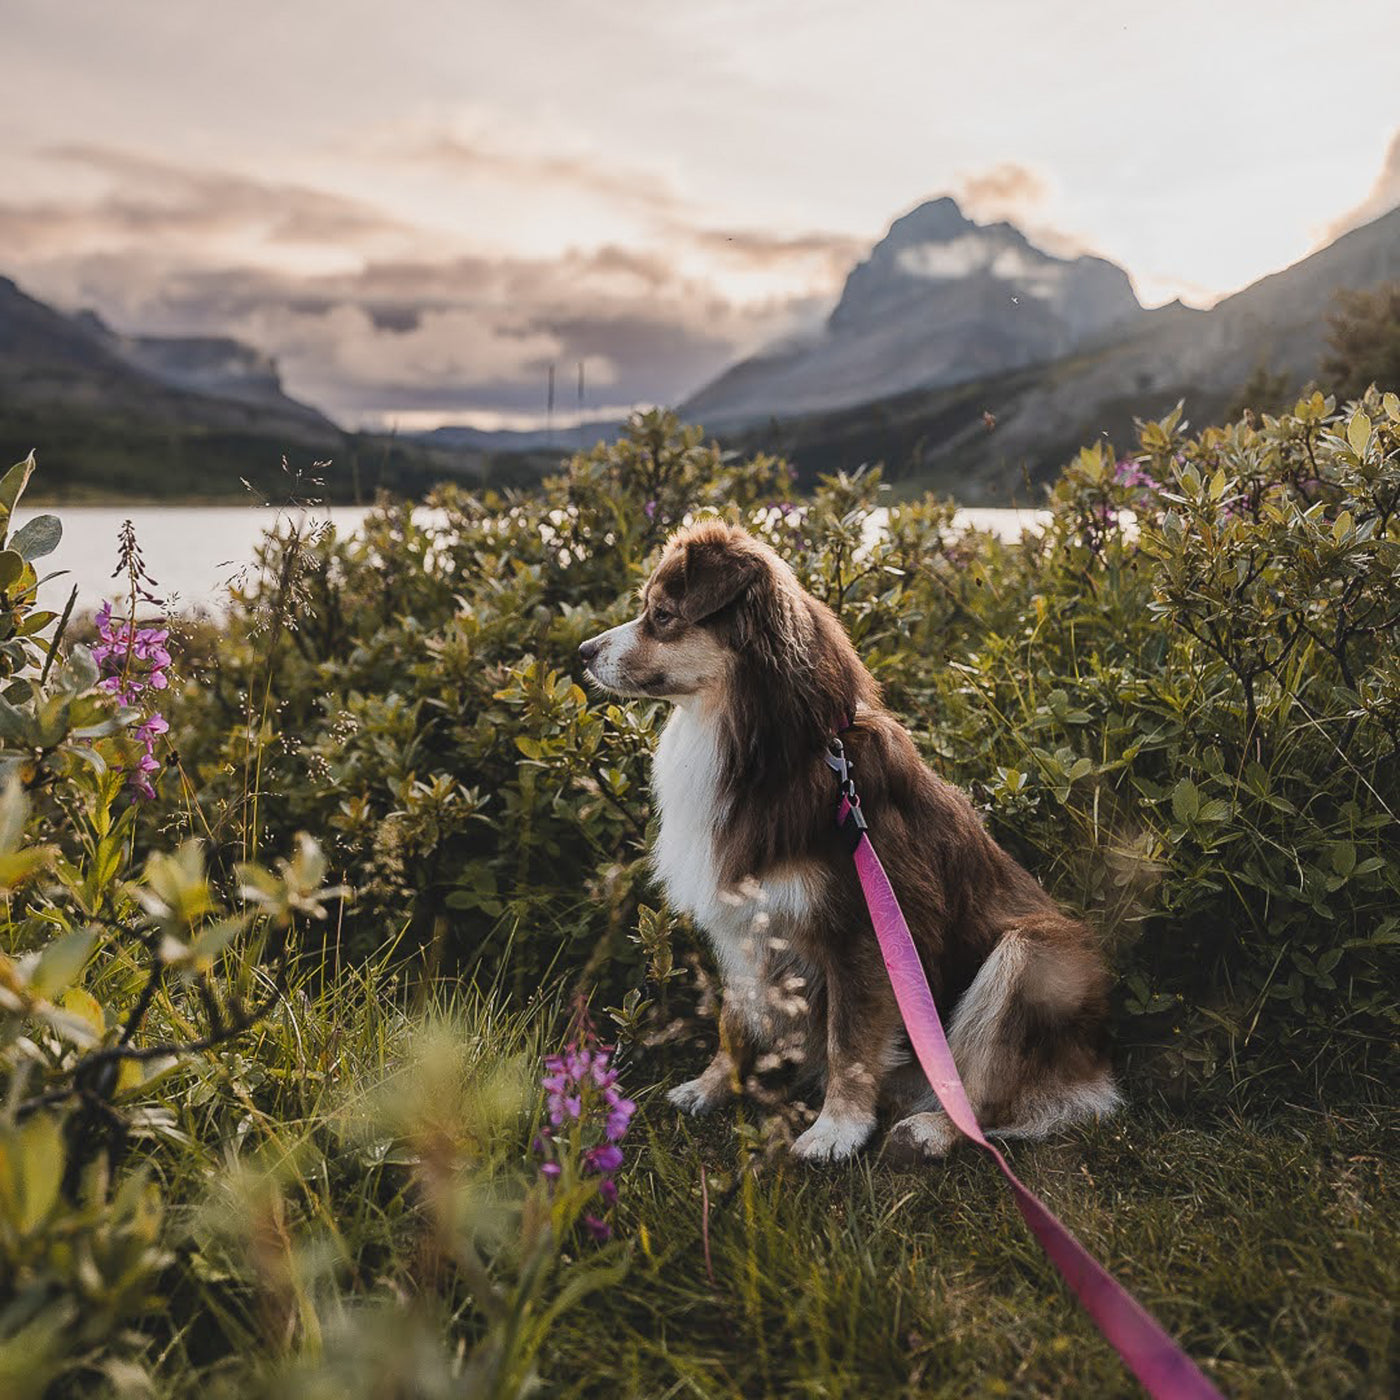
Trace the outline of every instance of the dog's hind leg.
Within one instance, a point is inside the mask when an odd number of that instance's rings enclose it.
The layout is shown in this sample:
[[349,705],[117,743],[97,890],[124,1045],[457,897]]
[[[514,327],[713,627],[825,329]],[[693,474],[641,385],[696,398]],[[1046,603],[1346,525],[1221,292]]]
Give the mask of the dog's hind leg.
[[[1007,930],[956,1006],[948,1034],[949,1045],[975,1114],[988,1135],[1039,1137],[1075,1120],[1110,1113],[1118,1101],[1104,1051],[1105,977],[1097,958],[1083,943],[1078,927],[1054,915]],[[923,1100],[891,1129],[885,1148],[893,1159],[944,1155],[960,1135],[927,1089]]]

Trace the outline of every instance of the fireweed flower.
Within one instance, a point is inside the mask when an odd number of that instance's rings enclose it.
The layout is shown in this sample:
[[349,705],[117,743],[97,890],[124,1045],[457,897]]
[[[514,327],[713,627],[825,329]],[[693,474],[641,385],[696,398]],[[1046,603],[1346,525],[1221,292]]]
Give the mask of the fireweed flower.
[[1121,485],[1131,488],[1156,487],[1157,482],[1144,468],[1141,462],[1135,459],[1128,458],[1117,462],[1115,469],[1115,480]]
[[[133,619],[114,618],[112,603],[106,601],[95,617],[100,641],[91,651],[100,669],[109,673],[99,682],[100,687],[114,694],[123,706],[138,707],[147,693],[165,690],[169,685],[167,671],[172,659],[167,646],[169,631],[163,627],[139,627]],[[157,737],[169,731],[169,723],[159,711],[151,711],[135,731],[135,737],[144,749],[134,768],[128,771],[128,783],[134,791],[147,800],[156,798],[152,777],[162,767],[155,755]]]
[[[611,1047],[571,1043],[560,1053],[545,1058],[546,1073],[539,1081],[547,1094],[546,1110],[548,1121],[531,1145],[536,1154],[544,1158],[540,1173],[552,1184],[560,1179],[564,1167],[559,1159],[564,1143],[575,1143],[583,1147],[578,1161],[583,1178],[598,1178],[598,1195],[606,1209],[616,1204],[618,1194],[614,1175],[625,1162],[620,1142],[626,1136],[636,1105],[620,1093],[617,1071],[611,1067]],[[594,1239],[602,1242],[611,1237],[611,1225],[597,1215],[585,1214],[581,1221]]]

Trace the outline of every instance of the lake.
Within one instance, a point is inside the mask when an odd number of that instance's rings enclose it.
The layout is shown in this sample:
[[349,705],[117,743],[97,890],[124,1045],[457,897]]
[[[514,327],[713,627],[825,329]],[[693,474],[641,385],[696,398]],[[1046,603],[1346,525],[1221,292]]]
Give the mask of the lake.
[[[79,588],[78,611],[94,611],[105,598],[119,597],[125,584],[111,575],[117,564],[117,535],[123,520],[132,519],[147,569],[178,611],[221,610],[230,581],[253,562],[255,548],[265,531],[288,512],[256,507],[180,507],[136,506],[128,508],[58,506],[18,511],[16,525],[50,510],[62,518],[64,537],[54,554],[41,561],[40,576],[62,569],[66,574],[40,587],[41,604],[60,611],[73,584]],[[1046,512],[995,508],[969,508],[958,511],[958,523],[1009,538],[1041,527]],[[330,520],[340,532],[356,530],[368,512],[368,507],[316,507],[307,517],[316,521]]]

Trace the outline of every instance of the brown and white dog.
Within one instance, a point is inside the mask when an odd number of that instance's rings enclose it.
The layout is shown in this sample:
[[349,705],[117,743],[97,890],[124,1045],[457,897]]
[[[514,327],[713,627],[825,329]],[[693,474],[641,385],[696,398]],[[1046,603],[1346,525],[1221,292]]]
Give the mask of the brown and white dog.
[[712,942],[724,984],[720,1049],[701,1076],[670,1091],[671,1101],[694,1113],[712,1109],[740,1088],[759,1051],[799,1032],[826,1081],[821,1114],[793,1145],[797,1155],[817,1160],[846,1157],[867,1142],[882,1107],[898,1117],[888,1142],[901,1155],[940,1155],[957,1137],[911,1056],[849,853],[836,829],[837,780],[823,759],[829,739],[853,716],[842,734],[869,826],[916,941],[974,1109],[986,1130],[1005,1136],[1041,1136],[1064,1123],[1113,1110],[1117,1099],[1107,1059],[1107,976],[1088,928],[1062,914],[1036,881],[989,837],[967,798],[923,764],[906,730],[881,704],[878,687],[830,609],[802,589],[789,565],[743,530],[711,519],[675,533],[646,586],[641,616],[585,642],[579,651],[594,682],[621,695],[664,698],[675,705],[653,755],[653,783],[660,824],[651,860],[671,904],[693,918]]

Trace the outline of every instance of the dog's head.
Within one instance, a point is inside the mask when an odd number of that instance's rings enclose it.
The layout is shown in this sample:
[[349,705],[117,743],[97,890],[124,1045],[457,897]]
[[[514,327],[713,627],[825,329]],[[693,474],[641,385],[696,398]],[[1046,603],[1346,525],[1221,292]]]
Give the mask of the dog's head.
[[585,641],[579,649],[589,675],[599,685],[623,695],[675,699],[720,693],[729,682],[740,656],[757,648],[770,649],[775,628],[789,643],[804,614],[799,586],[788,565],[743,530],[718,521],[704,521],[672,536],[642,593],[642,612],[636,619]]

